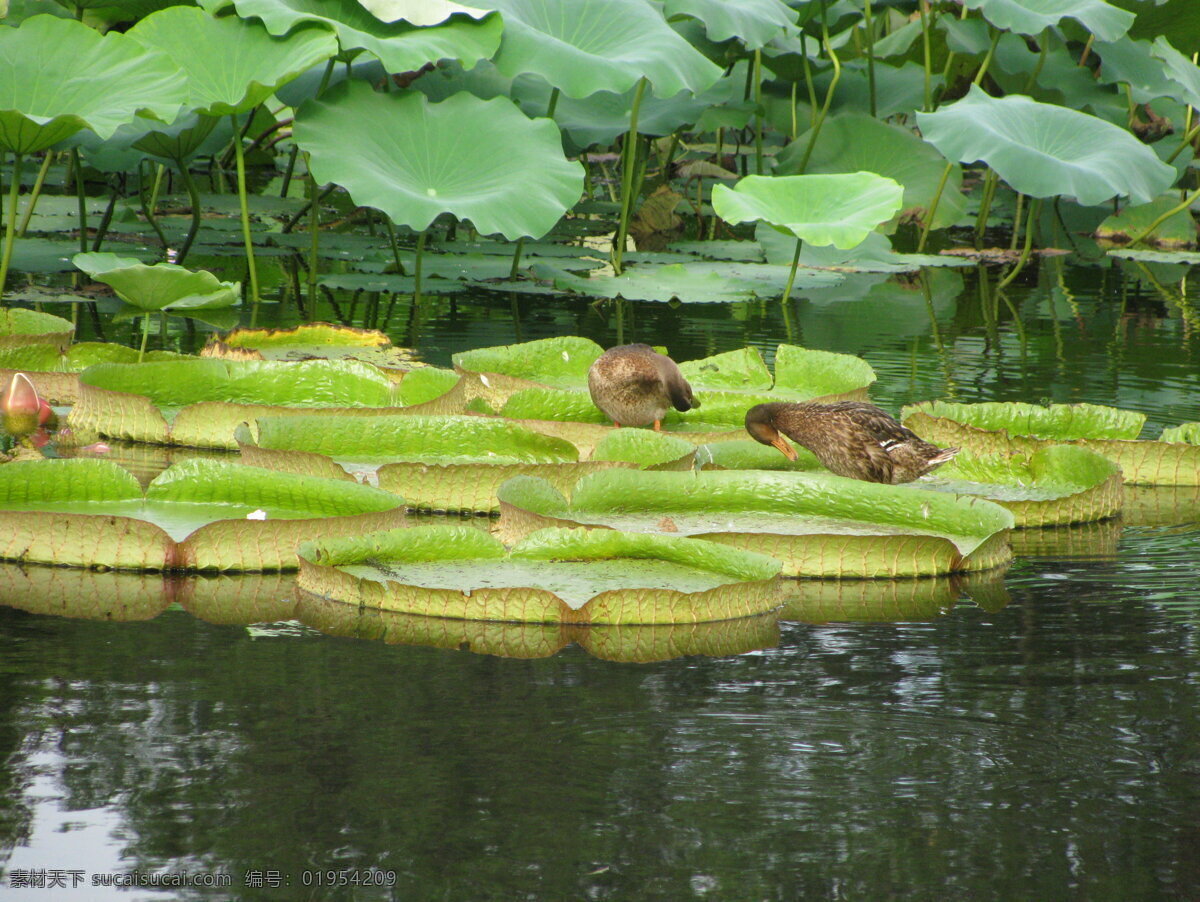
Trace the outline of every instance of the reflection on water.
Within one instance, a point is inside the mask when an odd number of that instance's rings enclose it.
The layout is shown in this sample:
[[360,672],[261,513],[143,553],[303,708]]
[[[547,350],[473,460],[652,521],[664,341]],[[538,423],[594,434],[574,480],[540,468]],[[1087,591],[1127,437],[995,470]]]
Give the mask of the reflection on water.
[[[294,597],[288,576],[165,578],[0,566],[0,868],[222,872],[235,890],[131,891],[119,899],[247,899],[1088,899],[1200,898],[1200,690],[1199,499],[1195,490],[1127,488],[1123,517],[1085,526],[1014,533],[1019,557],[1008,572],[906,582],[796,581],[782,616],[695,627],[584,630],[427,620]],[[788,312],[799,343],[864,355],[881,376],[872,396],[889,408],[920,399],[1084,401],[1143,409],[1157,428],[1200,417],[1200,359],[1194,303],[1163,270],[1046,261],[1020,291],[981,293],[973,270],[866,282],[796,300]],[[614,345],[619,324],[613,303],[469,296],[435,301],[394,338],[414,337],[425,360],[444,365],[457,349],[575,332]],[[787,332],[778,302],[732,305],[623,304],[620,340],[647,340],[687,359],[751,344],[769,351]],[[395,888],[312,889],[301,882],[315,867],[395,872]],[[245,872],[270,868],[294,882],[278,889],[245,887]],[[117,899],[90,887],[87,892],[7,891],[14,898]]]

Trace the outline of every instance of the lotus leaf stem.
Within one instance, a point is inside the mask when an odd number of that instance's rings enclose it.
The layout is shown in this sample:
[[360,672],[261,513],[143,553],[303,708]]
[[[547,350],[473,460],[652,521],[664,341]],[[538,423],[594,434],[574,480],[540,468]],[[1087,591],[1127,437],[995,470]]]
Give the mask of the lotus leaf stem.
[[1200,124],[1197,125],[1187,130],[1182,140],[1177,148],[1166,158],[1165,162],[1171,164],[1179,155],[1200,133]]
[[165,167],[163,163],[158,163],[156,169],[150,197],[150,207],[152,211],[156,209]]
[[282,182],[280,197],[285,199],[288,195],[291,180],[293,176],[295,165],[299,150],[299,146],[294,144],[290,150]]
[[320,82],[316,92],[315,97],[320,97],[328,86],[335,66],[335,58],[329,58],[327,62]]
[[786,304],[790,299],[795,277],[797,272],[799,259],[802,247],[802,240],[797,236],[795,249],[788,278],[784,292],[780,301]]
[[[875,118],[877,109],[876,94],[875,60],[873,51],[874,37],[872,0],[864,0],[864,12],[866,39],[866,49],[870,115]],[[926,48],[928,52],[928,42]]]
[[509,277],[511,279],[516,279],[521,259],[525,237],[521,235],[516,242]]
[[753,73],[755,108],[755,170],[757,175],[763,175],[763,123],[762,90],[761,48],[756,48],[754,52]]
[[144,216],[153,229],[162,246],[164,255],[168,247],[168,240],[153,215],[151,207],[147,200],[144,183],[142,177],[142,168],[139,162],[138,173],[138,198],[141,209]]
[[[929,13],[927,0],[918,0],[918,6],[922,28],[923,56],[923,109],[929,112],[932,108],[932,76],[931,65],[932,58],[930,32],[933,23],[929,19]],[[873,99],[874,95],[872,91],[872,115],[875,115]]]
[[993,202],[998,181],[995,171],[989,168],[985,177],[981,197],[981,201],[975,228],[975,243],[977,248],[982,239],[990,213],[990,208]]
[[422,300],[421,287],[422,289],[422,276],[423,252],[427,235],[427,230],[422,230],[418,236],[415,252],[414,275],[414,291],[413,300],[414,304],[420,304]]
[[319,235],[319,208],[318,187],[312,173],[308,153],[305,154],[309,199],[309,233],[310,241],[308,265],[308,294],[311,314],[316,317],[318,267]]
[[1028,94],[1034,87],[1046,61],[1050,35],[1049,26],[1043,30],[1039,38],[1040,48],[1039,56],[1036,64],[1029,76],[1025,85],[1024,92]]
[[917,248],[917,253],[923,252],[947,181],[955,165],[954,161],[948,161],[944,169],[923,222]]
[[620,220],[612,251],[612,264],[616,275],[622,274],[622,261],[633,199],[634,177],[637,149],[637,130],[640,105],[648,80],[643,76],[639,80],[635,89],[630,114],[630,125],[625,137],[623,148],[622,190]]
[[834,93],[841,77],[841,66],[840,61],[831,43],[827,26],[824,17],[824,8],[822,4],[822,35],[824,43],[834,69],[834,73],[826,93],[824,102],[809,132],[809,139],[803,156],[797,169],[797,174],[803,174],[806,170],[809,161],[815,147],[815,144],[828,113]]
[[149,330],[149,324],[150,314],[147,313],[142,316],[142,335],[139,350],[138,359],[138,363],[142,362],[144,357],[147,345]]
[[179,160],[178,164],[184,186],[189,196],[192,220],[183,244],[176,256],[176,263],[182,265],[188,254],[200,227],[202,213],[199,192],[186,162]]
[[797,84],[794,80],[791,84],[790,109],[790,118],[791,120],[789,138],[791,140],[795,140],[798,131],[797,112]]
[[1159,216],[1140,234],[1133,241],[1134,244],[1141,243],[1161,225],[1165,221],[1172,216],[1189,208],[1193,202],[1200,198],[1200,189],[1197,190],[1188,195],[1177,205]]
[[[236,114],[230,114],[234,132],[234,142],[237,171],[239,202],[241,211],[242,227],[250,283],[251,303],[256,309],[260,301],[258,278],[251,234],[246,183],[245,164],[241,134],[238,127]],[[253,118],[253,110],[249,115]]]
[[1024,201],[1024,194],[1018,192],[1016,202],[1016,208],[1014,214],[1014,227],[1010,242],[1010,251],[1014,250],[1017,248],[1020,237],[1021,217],[1022,217]]
[[661,185],[668,186],[671,179],[671,168],[675,154],[678,148],[680,141],[679,131],[677,130],[672,133],[670,142],[666,153],[662,160]]
[[1095,38],[1094,34],[1089,33],[1078,64],[1081,67],[1085,65],[1093,45]]
[[15,238],[16,213],[19,197],[22,154],[14,152],[14,161],[12,171],[8,205],[6,212],[7,216],[3,249],[0,253],[0,299],[2,301]]
[[[1024,243],[1020,257],[1009,273],[1002,278],[997,284],[996,289],[998,293],[1008,286],[1025,267],[1030,257],[1037,216],[1040,212],[1041,204],[1041,198],[1032,198],[1029,205],[1028,220],[1026,224]],[[1018,204],[1019,204],[1024,195],[1018,195]]]
[[87,220],[86,197],[81,158],[77,147],[72,147],[71,152],[71,158],[76,190],[79,219],[79,231],[80,251],[86,253],[88,249],[87,242]]
[[993,34],[991,43],[983,61],[972,82],[976,86],[980,85],[989,68],[995,53],[996,48],[1001,37],[1002,33],[999,29],[993,29]]
[[390,217],[385,214],[383,218],[386,226],[395,265],[400,276],[404,276],[407,274],[401,259],[394,225]]
[[92,243],[92,252],[99,251],[111,223],[115,208],[116,203],[120,194],[120,189],[114,186],[110,194],[108,203],[97,227],[96,234]]
[[31,218],[40,196],[48,170],[55,155],[55,151],[47,150],[30,194],[28,204],[22,216],[21,222],[16,234],[19,238],[24,236]]
[[558,87],[554,87],[551,92],[547,107],[546,118],[553,119],[554,117],[557,105],[560,95],[560,90]]
[[810,129],[815,126],[818,106],[811,66],[807,53],[805,32],[801,31],[801,58],[810,105],[809,124]]

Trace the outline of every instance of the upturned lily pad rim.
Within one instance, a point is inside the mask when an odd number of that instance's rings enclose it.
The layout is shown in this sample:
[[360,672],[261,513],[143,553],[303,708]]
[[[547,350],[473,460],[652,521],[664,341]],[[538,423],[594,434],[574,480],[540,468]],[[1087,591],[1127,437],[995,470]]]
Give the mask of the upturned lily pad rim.
[[1131,440],[1139,437],[1146,419],[1145,414],[1119,408],[1084,403],[1039,405],[1022,402],[993,402],[965,403],[941,401],[928,401],[904,406],[901,413],[902,421],[916,414],[947,419],[980,429],[1034,437],[1040,439],[1065,441],[1081,439]]

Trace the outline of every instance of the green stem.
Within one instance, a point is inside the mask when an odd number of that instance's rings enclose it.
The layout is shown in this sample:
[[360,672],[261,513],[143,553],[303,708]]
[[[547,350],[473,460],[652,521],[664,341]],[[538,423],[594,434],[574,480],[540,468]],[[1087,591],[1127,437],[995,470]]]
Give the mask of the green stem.
[[148,339],[150,314],[148,313],[142,316],[142,334],[137,363],[142,363],[145,353]]
[[975,228],[975,242],[977,246],[982,239],[990,213],[990,208],[993,202],[998,181],[995,171],[989,168],[987,173],[982,191],[980,208]]
[[[252,242],[246,183],[244,152],[237,121],[236,114],[230,114],[233,128],[239,200],[241,213],[243,236],[249,274],[251,302],[257,309],[260,300],[258,278]],[[248,115],[253,116],[253,111]]]
[[55,151],[47,150],[30,194],[28,204],[22,216],[20,225],[16,233],[19,238],[24,236],[41,193],[48,170],[55,155]]
[[1168,164],[1172,163],[1179,155],[1200,133],[1200,123],[1187,131],[1179,145],[1165,161]]
[[156,167],[155,176],[150,197],[150,206],[152,210],[156,209],[163,176],[165,168],[165,164],[159,163]]
[[979,86],[989,68],[1002,33],[999,29],[994,29],[991,43],[983,61],[973,80],[973,84]]
[[1025,196],[1021,193],[1017,193],[1016,209],[1014,215],[1014,228],[1010,244],[1010,250],[1015,250],[1018,244],[1020,236],[1020,228]]
[[612,264],[616,274],[620,275],[622,271],[622,261],[633,199],[634,173],[638,140],[637,128],[640,105],[648,80],[643,76],[638,82],[633,99],[630,116],[630,126],[625,138],[623,150],[622,193],[620,218],[616,238],[612,251]]
[[295,165],[299,150],[298,145],[293,144],[290,151],[283,178],[280,197],[287,198],[291,181],[294,173]]
[[87,224],[86,197],[81,158],[77,148],[71,148],[71,157],[75,180],[79,218],[79,230],[80,252],[88,252],[87,239]]
[[308,162],[308,157],[306,153],[306,164],[308,191],[310,199],[309,206],[309,227],[310,240],[307,283],[310,313],[315,319],[318,300],[317,293],[319,237],[319,208],[318,187],[309,167]]
[[931,23],[927,19],[927,0],[918,0],[918,6],[922,28],[923,52],[923,74],[924,78],[923,93],[923,109],[929,112],[932,108],[932,80],[931,61],[932,57],[931,48],[930,27]]
[[870,115],[875,118],[877,109],[876,92],[875,61],[873,51],[874,38],[872,0],[864,0],[865,25],[866,33],[866,48]]
[[1041,199],[1037,198],[1030,201],[1024,243],[1021,255],[1011,271],[997,283],[996,289],[998,293],[1010,284],[1023,269],[1029,260],[1032,246],[1033,235],[1036,224],[1036,218],[1040,211]]
[[551,92],[548,103],[546,117],[547,118],[553,119],[560,95],[560,88],[554,87]]
[[955,164],[954,161],[949,161],[944,169],[926,215],[924,219],[917,247],[917,253],[923,252],[926,242],[946,184]]
[[414,276],[414,288],[413,301],[414,305],[420,305],[422,301],[422,278],[423,252],[427,235],[427,231],[424,230],[419,233],[415,251]]
[[145,218],[152,227],[162,246],[164,255],[168,247],[168,242],[165,235],[153,215],[152,209],[148,203],[142,177],[142,168],[139,163],[138,172],[138,177],[139,181],[138,190],[138,198],[140,207]]
[[802,239],[796,238],[796,245],[787,283],[783,294],[780,301],[786,305],[790,299],[793,286],[798,267],[798,263],[802,247]]
[[762,91],[761,49],[756,48],[754,52],[753,69],[754,90],[756,110],[755,115],[755,154],[756,174],[763,175],[763,124]]
[[516,279],[521,259],[525,237],[521,236],[517,241],[516,244],[509,276],[510,279]]
[[1180,212],[1189,208],[1193,202],[1200,198],[1200,189],[1197,189],[1177,205],[1159,216],[1137,237],[1133,240],[1132,244],[1137,244],[1142,242],[1160,225],[1166,220],[1172,216]]
[[1038,60],[1033,70],[1030,74],[1025,85],[1024,91],[1027,95],[1034,87],[1046,61],[1049,41],[1049,29],[1048,27],[1042,31],[1039,41],[1041,46]]
[[822,31],[823,41],[832,64],[834,72],[822,106],[809,132],[809,139],[803,156],[798,167],[796,174],[804,173],[829,110],[834,92],[840,80],[841,72],[840,60],[831,45],[828,31],[823,15],[822,22]]
[[665,186],[669,184],[671,179],[671,168],[676,151],[680,142],[680,135],[678,129],[671,134],[671,140],[666,153],[662,160],[661,171],[661,184]]
[[96,234],[92,244],[92,251],[95,252],[100,250],[104,239],[110,226],[115,209],[115,205],[119,196],[119,188],[114,186],[109,198],[109,201],[97,227]]
[[809,128],[815,127],[816,122],[818,105],[810,62],[807,54],[805,33],[801,31],[801,59],[810,105],[810,117]]
[[406,276],[406,271],[401,259],[394,225],[390,217],[385,214],[384,220],[388,233],[391,248],[398,276]]
[[21,153],[14,153],[14,162],[12,172],[3,249],[0,253],[0,300],[3,300],[6,278],[10,263],[15,238],[16,222],[16,212],[18,203],[20,187],[20,176],[22,157]]
[[194,241],[201,223],[201,205],[199,191],[186,162],[179,160],[178,164],[184,186],[188,194],[191,207],[192,220],[185,240],[176,257],[176,263],[182,265]]

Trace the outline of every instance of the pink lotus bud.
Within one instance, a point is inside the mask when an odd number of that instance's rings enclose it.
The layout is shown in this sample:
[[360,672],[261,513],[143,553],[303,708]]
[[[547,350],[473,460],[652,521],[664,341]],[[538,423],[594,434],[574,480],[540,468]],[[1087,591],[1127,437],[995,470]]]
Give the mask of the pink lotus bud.
[[32,434],[38,427],[41,421],[41,409],[42,403],[31,380],[23,373],[15,373],[0,403],[0,424],[6,432],[17,437],[22,437]]

